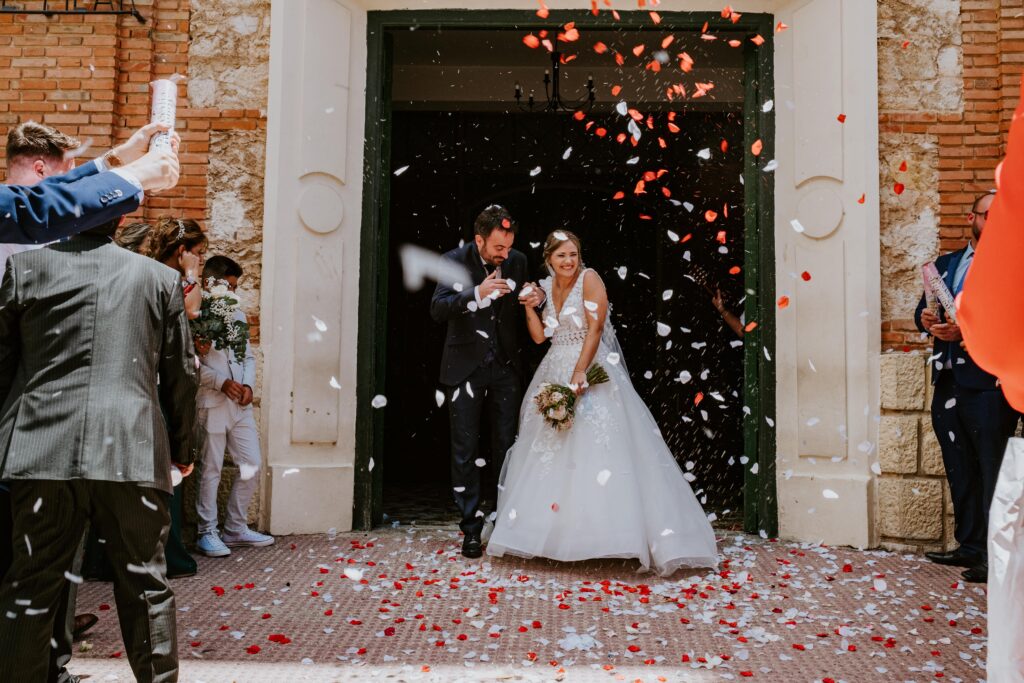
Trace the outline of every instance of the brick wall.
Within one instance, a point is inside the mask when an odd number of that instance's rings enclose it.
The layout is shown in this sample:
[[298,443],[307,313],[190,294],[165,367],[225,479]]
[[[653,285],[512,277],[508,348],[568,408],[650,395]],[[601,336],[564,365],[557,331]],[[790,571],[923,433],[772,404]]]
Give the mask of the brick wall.
[[[933,219],[927,230],[938,238],[925,248],[930,254],[917,253],[919,264],[904,263],[905,278],[889,277],[883,271],[882,290],[906,290],[897,304],[883,311],[882,336],[883,350],[924,349],[925,343],[914,326],[912,301],[921,290],[917,267],[941,253],[960,248],[971,238],[965,218],[976,196],[994,187],[994,170],[1005,151],[1005,135],[1019,96],[1019,83],[1024,64],[1024,0],[959,0],[959,30],[953,33],[961,54],[962,99],[952,108],[940,88],[908,107],[880,106],[880,136],[921,142],[927,149],[925,154],[909,158],[912,165],[935,167],[936,176],[900,172],[893,166],[907,159],[906,145],[895,145],[883,158],[881,183],[883,198],[883,230],[903,231],[908,226],[885,220],[933,189],[924,185],[935,181],[936,194],[923,200],[931,210]],[[885,78],[884,63],[909,59],[901,53],[921,51],[929,38],[911,29],[890,40],[879,39],[880,71]],[[897,15],[908,16],[922,4],[913,0],[885,1]],[[896,197],[893,186],[899,180],[907,187],[905,194]],[[902,88],[914,88],[913,78],[895,85]]]
[[[16,123],[32,118],[92,142],[82,160],[100,155],[149,120],[149,82],[175,73],[190,76],[189,52],[193,13],[192,0],[136,0],[136,5],[148,21],[140,25],[135,18],[94,15],[26,16],[0,12],[0,135]],[[186,87],[181,86],[176,127],[182,139],[180,184],[174,190],[149,198],[135,216],[149,220],[165,214],[198,219],[205,224],[210,217],[208,196],[211,138],[220,132],[255,131],[261,145],[265,139],[265,104],[251,108],[190,107]],[[251,313],[254,337],[258,343],[259,315],[255,307]],[[259,262],[247,264],[258,281]],[[266,55],[253,55],[253,63],[265,62]],[[249,296],[254,305],[259,297]]]

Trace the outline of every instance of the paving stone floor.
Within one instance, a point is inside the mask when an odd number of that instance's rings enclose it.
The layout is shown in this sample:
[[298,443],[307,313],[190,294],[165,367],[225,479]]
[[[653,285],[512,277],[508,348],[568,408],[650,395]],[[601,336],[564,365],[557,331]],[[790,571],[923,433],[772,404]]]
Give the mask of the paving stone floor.
[[[985,639],[984,588],[959,583],[957,571],[928,563],[921,556],[771,541],[727,531],[720,533],[721,565],[717,572],[683,570],[668,578],[636,573],[637,564],[620,560],[568,564],[506,558],[462,559],[457,529],[400,527],[368,533],[282,537],[274,547],[236,551],[230,558],[201,559],[197,577],[176,580],[181,680],[190,682],[333,681],[714,681],[747,679],[779,682],[984,680]],[[110,586],[87,582],[79,593],[79,611],[95,611],[101,618],[72,662],[71,670],[91,681],[132,680],[119,634]]]

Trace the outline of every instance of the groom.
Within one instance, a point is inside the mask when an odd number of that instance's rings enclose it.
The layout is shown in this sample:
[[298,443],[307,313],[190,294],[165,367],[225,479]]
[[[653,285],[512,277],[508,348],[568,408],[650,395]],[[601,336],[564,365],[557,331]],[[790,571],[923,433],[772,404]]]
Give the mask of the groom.
[[521,346],[524,318],[520,306],[540,307],[546,299],[538,286],[527,282],[527,261],[525,255],[511,248],[518,227],[504,207],[492,205],[482,211],[474,223],[475,240],[443,255],[465,268],[473,282],[437,285],[431,301],[431,315],[436,322],[447,322],[447,335],[441,363],[440,382],[447,387],[451,429],[452,479],[455,501],[461,513],[460,527],[464,534],[462,553],[466,558],[479,558],[482,553],[481,535],[485,514],[480,510],[481,492],[480,470],[486,462],[477,455],[483,406],[487,402],[491,421],[492,455],[499,460],[494,465],[500,471],[501,460],[514,442],[520,406]]

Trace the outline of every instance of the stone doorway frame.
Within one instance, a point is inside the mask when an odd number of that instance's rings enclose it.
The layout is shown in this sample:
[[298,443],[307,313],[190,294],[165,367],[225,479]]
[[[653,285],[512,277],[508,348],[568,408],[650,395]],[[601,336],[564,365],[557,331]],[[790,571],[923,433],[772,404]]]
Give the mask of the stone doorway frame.
[[[390,32],[420,28],[533,31],[574,22],[580,30],[616,28],[664,32],[698,31],[707,20],[705,13],[661,12],[661,23],[655,28],[646,13],[625,13],[615,22],[609,15],[581,18],[578,12],[553,12],[543,20],[530,11],[498,10],[369,11],[368,15],[367,124],[360,266],[360,311],[375,311],[374,316],[360,316],[354,519],[354,527],[368,529],[382,523],[383,471],[369,466],[383,461],[384,417],[370,405],[374,395],[383,394],[386,360],[386,308],[375,304],[387,300],[387,267],[390,242],[388,235],[390,196]],[[744,172],[745,239],[744,256],[746,319],[760,321],[758,326],[746,334],[744,400],[752,415],[743,419],[745,454],[750,459],[744,475],[744,528],[751,533],[777,534],[777,517],[774,458],[758,456],[775,452],[774,431],[767,428],[761,417],[774,415],[774,369],[761,353],[762,347],[774,356],[774,265],[772,200],[775,183],[758,169],[759,159],[748,151],[756,140],[762,139],[764,158],[772,158],[774,149],[774,113],[762,110],[760,103],[773,98],[771,15],[746,13],[739,22],[713,21],[713,28],[769,37],[759,49],[752,44],[744,46],[744,147],[747,151]]]
[[[787,538],[864,547],[877,542],[874,464],[878,431],[880,322],[877,6],[862,0],[747,0],[742,10],[769,14],[790,28],[774,36],[775,127],[774,272],[778,294],[789,296],[789,308],[777,312],[780,324],[774,334],[776,416],[769,426],[775,432],[780,535]],[[520,4],[510,0],[274,0],[271,5],[271,51],[261,306],[264,371],[261,426],[267,466],[261,515],[272,533],[309,533],[352,528],[356,470],[371,463],[356,463],[357,411],[370,409],[355,376],[365,361],[358,352],[358,321],[365,302],[359,302],[362,176],[370,166],[361,149],[367,129],[364,90],[367,84],[367,16],[369,11],[483,9]],[[718,0],[662,0],[658,12],[706,12],[709,19],[721,12]],[[584,16],[581,0],[547,0],[548,7]],[[796,219],[802,231],[786,228]],[[801,282],[804,270],[814,279]]]

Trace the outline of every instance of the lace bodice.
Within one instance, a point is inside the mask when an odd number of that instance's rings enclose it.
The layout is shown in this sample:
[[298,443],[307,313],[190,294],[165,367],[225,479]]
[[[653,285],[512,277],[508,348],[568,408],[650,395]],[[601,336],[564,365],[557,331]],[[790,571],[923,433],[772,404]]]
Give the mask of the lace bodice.
[[543,311],[543,322],[546,336],[550,338],[553,345],[561,346],[566,345],[581,344],[585,341],[587,333],[586,304],[583,299],[583,282],[586,270],[580,274],[566,298],[557,317],[553,292],[553,280],[551,276],[540,281],[547,298],[547,302]]

